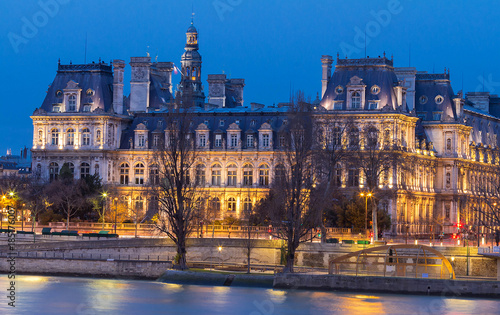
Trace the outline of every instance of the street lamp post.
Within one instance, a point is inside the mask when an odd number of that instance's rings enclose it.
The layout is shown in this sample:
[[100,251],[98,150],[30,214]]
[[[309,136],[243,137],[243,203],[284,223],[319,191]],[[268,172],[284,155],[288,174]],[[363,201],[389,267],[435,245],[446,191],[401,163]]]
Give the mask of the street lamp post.
[[366,193],[362,192],[361,191],[360,196],[365,198],[365,221],[364,219],[365,225],[365,232],[366,234],[368,230],[367,225],[367,201],[369,197],[372,197],[372,193],[370,192]]
[[104,201],[102,215],[102,229],[104,232],[105,218],[105,213],[106,201],[107,193],[105,192],[101,195],[104,197]]
[[117,211],[118,197],[115,197],[114,199],[115,203],[115,207],[114,220],[114,234],[116,234],[117,226],[116,228],[117,222]]

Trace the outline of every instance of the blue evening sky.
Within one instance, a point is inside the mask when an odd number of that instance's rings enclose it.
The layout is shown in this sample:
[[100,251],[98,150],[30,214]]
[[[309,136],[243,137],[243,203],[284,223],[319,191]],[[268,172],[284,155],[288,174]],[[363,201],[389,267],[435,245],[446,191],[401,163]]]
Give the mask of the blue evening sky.
[[[184,1],[156,0],[92,0],[88,1],[66,0],[0,0],[1,53],[0,104],[3,113],[0,120],[0,156],[10,147],[16,155],[22,146],[32,146],[32,123],[29,117],[43,101],[47,88],[56,74],[58,57],[64,63],[84,63],[85,41],[87,35],[87,61],[122,59],[129,63],[131,56],[145,56],[148,47],[153,60],[157,54],[159,61],[174,61],[179,67],[185,41],[185,32],[190,22],[192,4],[195,12],[195,25],[199,32],[200,52],[203,58],[202,75],[207,89],[206,75],[224,72],[229,76],[247,80],[244,95],[245,103],[257,102],[269,105],[288,100],[291,89],[300,89],[313,98],[321,91],[321,55],[328,54],[335,57],[338,51],[342,57],[359,58],[364,56],[364,32],[367,31],[367,56],[394,55],[395,66],[408,66],[411,45],[411,65],[422,71],[442,73],[445,67],[450,68],[454,90],[477,91],[485,90],[494,93],[500,93],[500,65],[498,55],[500,44],[496,37],[500,24],[498,1],[431,1],[401,0],[367,1],[233,0]],[[129,67],[125,81],[131,80]],[[176,84],[180,78],[178,74],[173,79]],[[126,84],[126,95],[130,91]]]

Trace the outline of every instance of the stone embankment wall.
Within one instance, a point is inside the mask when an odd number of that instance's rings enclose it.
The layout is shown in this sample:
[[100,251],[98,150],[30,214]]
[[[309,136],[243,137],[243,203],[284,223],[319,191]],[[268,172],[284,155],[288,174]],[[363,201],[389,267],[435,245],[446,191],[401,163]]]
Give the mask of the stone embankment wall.
[[[164,238],[154,238],[150,239],[141,238],[137,239],[124,239],[63,242],[43,242],[32,244],[16,244],[16,251],[35,253],[41,258],[44,254],[49,257],[55,253],[92,255],[96,257],[100,255],[108,255],[114,258],[128,259],[129,255],[131,260],[138,255],[142,257],[149,255],[153,259],[159,256],[161,260],[172,260],[176,253],[176,248],[171,240]],[[247,251],[248,241],[244,239],[216,239],[202,238],[202,239],[188,239],[188,261],[195,262],[215,262],[247,264]],[[457,276],[474,276],[497,277],[497,264],[494,259],[486,258],[477,254],[477,248],[455,247],[443,247],[438,246],[433,247],[441,252],[451,261]],[[296,265],[301,266],[327,268],[329,260],[344,254],[362,249],[367,246],[357,245],[347,245],[312,243],[302,243],[298,250],[296,257]],[[281,249],[283,242],[278,240],[251,240],[251,263],[271,265],[280,264]],[[7,246],[0,246],[0,254],[8,252]],[[217,250],[221,246],[221,251]]]
[[[90,260],[70,259],[51,259],[15,258],[15,270],[17,274],[27,274],[74,275],[94,277],[111,277],[137,279],[157,279],[168,269],[172,267],[171,262],[139,261]],[[5,259],[0,259],[0,273],[9,273],[10,263]]]
[[470,281],[408,278],[376,277],[333,275],[316,275],[294,274],[277,274],[274,279],[274,288],[332,290],[376,292],[399,293],[437,295],[451,297],[478,296],[500,298],[500,281]]

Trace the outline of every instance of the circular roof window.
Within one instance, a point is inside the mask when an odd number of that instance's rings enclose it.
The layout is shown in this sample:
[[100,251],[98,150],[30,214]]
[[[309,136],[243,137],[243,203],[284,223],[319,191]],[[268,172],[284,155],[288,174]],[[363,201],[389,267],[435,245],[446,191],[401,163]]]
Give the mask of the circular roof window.
[[420,105],[421,104],[426,104],[428,100],[427,96],[423,95],[419,98]]
[[94,95],[94,91],[93,90],[89,88],[86,92],[87,96],[93,96]]
[[340,86],[340,85],[336,87],[335,90],[336,93],[339,94],[343,93],[344,90],[342,86]]
[[442,104],[444,100],[443,96],[439,95],[438,94],[435,98],[436,105],[437,104]]
[[55,93],[56,97],[62,97],[63,93],[61,90],[57,90]]
[[374,96],[375,95],[379,94],[381,90],[379,86],[375,85],[374,84],[371,88],[371,92]]

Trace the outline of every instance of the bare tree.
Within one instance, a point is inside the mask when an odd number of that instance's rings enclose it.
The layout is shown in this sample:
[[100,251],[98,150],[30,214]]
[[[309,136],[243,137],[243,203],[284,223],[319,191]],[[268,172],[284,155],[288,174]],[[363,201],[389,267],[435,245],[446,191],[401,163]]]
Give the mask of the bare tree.
[[275,235],[279,238],[286,240],[287,244],[286,261],[284,272],[294,272],[294,265],[295,253],[300,243],[309,240],[310,233],[318,224],[321,219],[323,192],[319,192],[319,187],[315,181],[317,159],[314,158],[316,137],[312,125],[310,104],[306,102],[302,93],[298,92],[296,96],[291,100],[289,109],[287,130],[279,136],[284,137],[283,150],[277,157],[279,167],[277,167],[273,186],[267,198],[258,206],[268,210],[268,216],[273,226]]
[[[382,134],[374,124],[366,124],[361,134],[359,127],[352,123],[348,128],[347,158],[350,162],[353,168],[360,169],[365,181],[365,187],[371,192],[373,196],[370,201],[372,205],[372,216],[374,239],[378,241],[378,215],[377,213],[379,200],[390,196],[394,193],[394,189],[389,189],[388,184],[389,178],[393,175],[393,171],[397,170],[403,160],[403,153],[396,140],[392,140],[389,130],[384,130]],[[363,139],[359,138],[363,135]]]
[[53,206],[59,208],[66,216],[66,222],[67,228],[69,231],[69,224],[70,218],[74,216],[78,211],[82,205],[86,202],[86,198],[82,194],[81,188],[79,187],[82,181],[76,181],[72,179],[66,179],[64,180],[57,180],[51,183],[47,188],[47,193],[49,197],[50,202],[53,203]]
[[[191,176],[190,172],[194,165],[198,152],[198,147],[192,130],[194,115],[188,108],[182,109],[173,109],[167,118],[167,129],[166,138],[163,145],[157,147],[154,154],[155,163],[158,167],[159,181],[155,186],[159,205],[159,218],[155,223],[156,227],[176,243],[177,250],[176,263],[181,270],[187,269],[186,252],[186,239],[195,226],[193,220],[200,209],[197,204],[200,193],[195,181],[190,180]],[[198,145],[206,145],[203,143],[198,143]]]

